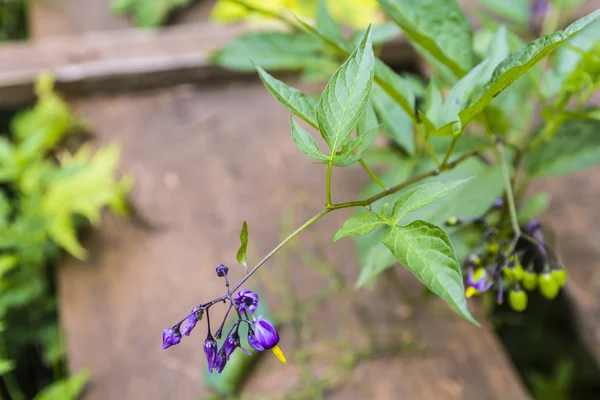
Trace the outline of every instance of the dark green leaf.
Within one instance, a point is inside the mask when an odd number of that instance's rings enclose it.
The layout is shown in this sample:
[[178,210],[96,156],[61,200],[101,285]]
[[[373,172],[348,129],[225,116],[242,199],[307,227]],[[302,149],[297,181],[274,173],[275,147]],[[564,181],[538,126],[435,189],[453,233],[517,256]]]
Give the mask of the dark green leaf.
[[321,96],[317,109],[317,118],[320,132],[330,149],[330,157],[332,160],[338,148],[344,145],[349,136],[365,109],[370,95],[373,78],[374,57],[370,39],[370,31],[367,31],[361,43],[332,77]]
[[238,262],[247,269],[247,265],[246,256],[248,240],[248,230],[247,223],[245,220],[243,223],[242,229],[240,233],[240,242],[241,244],[236,256]]
[[382,242],[402,264],[410,270],[424,283],[427,288],[444,300],[463,317],[476,325],[477,323],[468,310],[464,293],[463,279],[460,267],[449,239],[445,232],[439,227],[424,221],[416,221],[406,226],[391,225],[389,230],[383,237]]
[[600,121],[590,120],[575,120],[567,121],[561,125],[556,134],[552,139],[543,143],[525,155],[525,162],[531,175],[536,177],[570,174],[592,166],[600,161]]
[[399,25],[409,39],[419,45],[452,71],[457,77],[461,77],[472,68],[473,62],[471,25],[467,17],[462,11],[455,0],[422,0],[417,2],[412,0],[378,0],[385,13]]
[[296,145],[304,154],[311,158],[323,161],[330,159],[325,155],[321,153],[315,140],[310,134],[301,127],[297,125],[292,116],[291,118],[292,134],[293,140]]
[[273,94],[277,101],[283,105],[295,115],[296,115],[317,129],[316,108],[317,102],[297,89],[287,86],[286,84],[267,73],[264,69],[259,66],[255,66],[258,72],[260,77],[269,91]]
[[239,71],[250,71],[255,70],[252,61],[259,62],[262,67],[268,70],[299,70],[317,61],[317,52],[322,44],[307,35],[298,35],[274,31],[272,32],[262,32],[245,34],[228,43],[222,48],[210,55],[210,59],[215,63],[223,67]]
[[370,232],[379,225],[387,223],[379,215],[371,211],[367,211],[352,216],[345,221],[342,227],[338,230],[334,236],[333,241],[335,243],[341,238],[353,235],[363,235]]
[[497,66],[490,81],[487,83],[479,94],[469,106],[460,113],[460,116],[464,125],[469,122],[487,105],[500,93],[543,58],[576,33],[598,18],[600,15],[600,10],[598,10],[580,19],[572,24],[563,31],[559,31],[549,35],[537,39],[516,51],[512,53]]
[[415,149],[411,118],[405,112],[384,90],[377,86],[373,87],[372,100],[377,114],[383,125],[383,131],[398,144],[404,148],[409,154],[413,153]]
[[74,400],[78,399],[86,384],[89,379],[91,374],[87,368],[78,373],[65,379],[59,380],[54,382],[45,388],[35,396],[34,400]]

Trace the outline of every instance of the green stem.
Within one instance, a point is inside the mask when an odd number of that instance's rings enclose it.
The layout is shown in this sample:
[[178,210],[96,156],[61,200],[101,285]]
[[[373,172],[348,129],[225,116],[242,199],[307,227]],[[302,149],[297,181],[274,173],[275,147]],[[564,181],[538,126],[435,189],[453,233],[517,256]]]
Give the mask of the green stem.
[[441,165],[443,166],[444,165],[448,162],[449,158],[451,155],[460,136],[454,136],[452,140],[444,158]]
[[516,209],[512,187],[510,175],[507,162],[505,156],[504,147],[501,141],[497,140],[496,147],[498,151],[502,167],[503,178],[506,192],[506,195],[511,221],[515,235],[516,236],[520,236],[521,232],[520,227],[518,221]]
[[362,158],[359,162],[360,164],[371,177],[382,189],[387,190],[388,188],[375,174],[370,168],[364,161]]
[[333,160],[329,160],[328,165],[326,180],[326,206],[328,209],[331,208],[332,204],[331,193],[331,178],[332,172]]

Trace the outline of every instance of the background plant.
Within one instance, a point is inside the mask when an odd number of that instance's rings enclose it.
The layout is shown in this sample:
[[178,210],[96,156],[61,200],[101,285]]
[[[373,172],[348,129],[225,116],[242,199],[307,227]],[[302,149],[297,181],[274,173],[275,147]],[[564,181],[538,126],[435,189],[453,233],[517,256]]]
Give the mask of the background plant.
[[[85,124],[72,114],[65,102],[54,92],[52,78],[46,74],[38,80],[36,88],[38,100],[33,108],[18,113],[11,121],[11,133],[0,137],[0,309],[0,373],[5,383],[1,386],[12,399],[32,398],[40,388],[57,379],[57,381],[38,394],[35,399],[67,399],[76,397],[89,375],[87,370],[65,380],[65,355],[58,318],[55,272],[64,250],[78,258],[85,258],[85,251],[78,239],[78,232],[88,224],[99,225],[101,210],[108,206],[112,211],[122,215],[126,212],[125,197],[132,183],[128,177],[118,180],[115,177],[119,156],[119,148],[113,144],[94,151],[89,144],[81,145],[75,134],[84,130]],[[35,352],[40,352],[42,361],[52,373],[48,376],[41,374],[33,361]],[[33,380],[30,375],[39,375]]]

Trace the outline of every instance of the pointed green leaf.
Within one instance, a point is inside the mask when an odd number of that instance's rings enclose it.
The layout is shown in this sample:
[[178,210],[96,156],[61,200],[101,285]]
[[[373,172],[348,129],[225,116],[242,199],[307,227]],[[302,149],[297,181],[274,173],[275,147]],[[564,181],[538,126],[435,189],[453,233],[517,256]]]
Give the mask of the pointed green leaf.
[[398,144],[404,148],[409,154],[413,153],[415,149],[412,125],[411,119],[405,112],[384,90],[377,86],[373,88],[372,98],[375,109],[383,125],[383,131]]
[[409,39],[419,45],[452,71],[458,77],[464,76],[466,71],[472,69],[474,57],[472,50],[472,34],[470,22],[455,0],[378,0],[385,13],[398,24]]
[[267,89],[271,92],[278,102],[284,106],[295,115],[296,115],[317,129],[316,108],[317,102],[297,89],[287,86],[286,84],[267,73],[264,69],[259,66],[255,66],[258,72]]
[[337,21],[332,18],[328,10],[327,4],[326,0],[318,0],[318,5],[316,25],[318,29],[324,32],[328,35],[335,38],[343,39],[343,36],[341,28]]
[[460,112],[460,116],[464,125],[469,122],[502,91],[535,65],[543,58],[572,36],[595,20],[600,17],[600,9],[578,20],[572,24],[563,31],[559,31],[549,35],[544,36],[531,42],[523,47],[512,53],[499,64],[494,71],[491,79],[466,109]]
[[529,16],[529,0],[478,0],[495,13],[516,23],[523,25],[527,24]]
[[383,237],[382,242],[403,265],[413,272],[425,285],[429,289],[444,300],[463,317],[476,325],[477,323],[468,310],[464,293],[463,279],[461,271],[452,246],[446,233],[439,227],[423,221],[416,221],[407,226],[392,225],[389,230]]
[[368,30],[360,44],[341,67],[334,74],[322,94],[317,107],[317,119],[320,132],[330,149],[330,157],[332,160],[338,148],[343,146],[366,107],[370,95],[373,79],[374,57],[370,39],[370,30]]
[[469,104],[472,95],[477,87],[478,78],[480,74],[486,67],[488,63],[488,60],[484,60],[458,81],[452,88],[445,100],[442,109],[442,120],[444,124],[460,122],[459,112],[465,108]]
[[84,369],[75,375],[56,381],[47,386],[34,397],[34,400],[75,400],[79,398],[85,386],[89,379],[91,374],[88,369]]
[[547,192],[540,192],[535,195],[528,200],[525,204],[518,212],[518,219],[521,224],[525,224],[529,222],[533,219],[539,218],[540,216],[548,207],[550,205],[551,197]]
[[336,154],[333,160],[333,165],[344,167],[348,166],[360,160],[366,152],[374,143],[378,135],[379,127],[377,117],[370,100],[365,111],[357,123],[356,133],[356,137],[346,142],[340,154]]
[[[391,23],[385,23],[373,26],[371,34],[372,34],[372,42],[374,46],[382,44],[387,42],[397,37],[401,34],[401,31],[395,23],[389,22]],[[351,43],[356,46],[360,41],[364,34],[365,30],[361,30],[354,33],[351,39]]]
[[409,189],[402,193],[394,205],[391,217],[392,220],[396,223],[409,212],[419,209],[436,200],[454,191],[459,186],[468,181],[470,179],[461,179],[463,180],[432,182],[423,184]]
[[379,215],[371,211],[367,211],[352,216],[345,221],[342,227],[338,230],[334,236],[333,241],[335,243],[341,238],[353,235],[363,235],[372,231],[376,226],[387,223]]
[[248,240],[248,230],[247,223],[245,220],[243,223],[242,229],[240,233],[240,239],[241,245],[237,253],[236,257],[238,262],[247,269],[247,265],[246,256]]
[[569,120],[561,125],[556,134],[551,140],[544,142],[533,150],[525,154],[525,162],[531,175],[539,177],[569,174],[582,170],[600,162],[600,121],[590,120]]
[[291,118],[292,134],[294,142],[301,151],[309,157],[315,159],[323,161],[330,159],[325,155],[321,153],[315,140],[310,134],[301,127],[297,125],[292,116]]

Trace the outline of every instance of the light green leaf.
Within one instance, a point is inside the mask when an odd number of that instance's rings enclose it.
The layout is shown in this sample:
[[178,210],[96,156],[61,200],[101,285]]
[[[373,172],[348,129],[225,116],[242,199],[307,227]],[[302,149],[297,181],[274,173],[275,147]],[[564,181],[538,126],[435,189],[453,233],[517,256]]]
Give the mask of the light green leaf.
[[90,377],[91,373],[87,368],[74,375],[69,377],[55,382],[46,387],[34,397],[34,400],[74,400],[78,399]]
[[3,254],[1,255],[0,256],[0,279],[1,279],[3,275],[17,266],[19,261],[17,256],[13,254]]
[[525,162],[531,175],[536,177],[570,174],[592,166],[600,161],[600,121],[590,120],[579,120],[575,119],[564,122],[559,128],[555,136],[551,140],[544,142],[536,148],[525,154]]
[[[389,23],[385,23],[373,26],[371,31],[372,39],[372,43],[374,46],[382,44],[392,40],[401,35],[401,31],[396,24],[391,22]],[[362,37],[364,36],[365,30],[361,30],[356,32],[352,35],[351,42],[354,46],[358,45]]]
[[1,376],[11,371],[15,368],[16,364],[13,360],[4,359],[0,359],[0,376]]
[[464,125],[472,120],[487,105],[500,93],[543,58],[576,33],[598,18],[600,15],[600,9],[573,23],[563,31],[559,31],[535,40],[523,47],[512,53],[497,66],[490,81],[484,87],[479,94],[466,109],[461,111],[460,116]]
[[459,186],[467,182],[470,179],[462,179],[464,180],[432,182],[427,183],[408,189],[402,193],[395,203],[392,211],[391,220],[397,223],[409,212],[419,209],[436,200],[454,191]]
[[455,0],[422,0],[417,2],[413,0],[378,0],[384,12],[398,24],[409,39],[419,45],[452,71],[457,77],[461,77],[472,68],[474,59],[472,49],[472,34],[470,22]]
[[332,18],[330,14],[328,9],[326,0],[317,0],[318,4],[316,23],[318,29],[324,32],[328,35],[339,39],[343,39],[343,36],[341,28],[337,21]]
[[454,85],[445,100],[442,109],[442,117],[443,124],[450,124],[456,122],[460,122],[459,112],[465,108],[469,104],[471,97],[477,86],[479,76],[489,63],[488,60],[484,60],[474,68]]
[[247,223],[245,220],[243,223],[242,229],[240,233],[240,242],[241,244],[236,256],[237,261],[243,266],[247,269],[247,265],[246,256],[248,241],[248,230]]
[[307,122],[312,126],[317,128],[316,109],[317,102],[313,99],[307,96],[299,90],[288,86],[286,84],[267,73],[264,69],[259,66],[255,66],[258,72],[267,89],[271,92],[278,102],[284,106],[295,115]]
[[550,204],[551,196],[546,192],[538,193],[529,199],[525,204],[518,212],[518,219],[520,223],[524,224],[534,219],[539,217],[547,208]]
[[341,238],[353,235],[363,235],[370,232],[379,225],[387,223],[379,215],[371,211],[367,211],[352,216],[345,221],[342,227],[338,230],[334,236],[333,241],[335,243]]
[[154,0],[150,1],[138,0],[113,0],[111,7],[112,12],[118,15],[128,15],[133,17],[134,24],[138,27],[148,28],[157,27],[163,24],[171,12],[178,8],[184,7],[192,2],[192,0]]
[[442,119],[442,112],[443,100],[441,92],[435,78],[431,78],[427,87],[425,98],[425,115],[430,123],[432,125],[428,127],[428,130],[433,130],[437,128],[443,124]]
[[268,70],[298,70],[318,61],[317,54],[322,45],[311,36],[291,34],[275,31],[269,32],[253,32],[242,35],[215,52],[211,53],[209,57],[212,62],[223,67],[239,71],[254,71],[252,61],[259,62],[262,67]]
[[529,16],[529,0],[479,0],[482,3],[492,11],[497,14],[510,20],[511,21],[522,25],[527,24]]
[[292,137],[294,142],[301,151],[306,155],[311,158],[323,161],[330,159],[326,155],[322,154],[319,149],[317,143],[310,133],[309,133],[301,127],[294,121],[293,117],[290,118],[292,129]]
[[317,106],[317,119],[320,132],[330,149],[330,158],[333,159],[338,148],[343,146],[366,107],[370,95],[373,78],[374,57],[370,39],[370,30],[368,30],[361,43],[332,77],[321,96],[320,100]]
[[372,100],[377,114],[383,125],[383,131],[398,144],[401,146],[410,154],[414,153],[415,147],[412,126],[412,122],[410,118],[405,112],[384,90],[377,86],[373,87]]
[[505,25],[500,25],[497,29],[489,44],[486,55],[486,60],[488,61],[485,67],[478,76],[478,85],[484,85],[491,79],[496,68],[510,53],[510,48],[508,40],[508,33]]
[[340,154],[336,154],[333,160],[333,165],[344,167],[348,166],[360,160],[366,152],[374,143],[378,135],[379,127],[376,115],[370,100],[365,111],[357,123],[356,133],[356,137],[346,142]]
[[477,323],[468,310],[464,293],[463,279],[461,271],[452,246],[448,237],[442,229],[432,224],[422,221],[416,221],[407,226],[392,225],[389,230],[383,237],[382,242],[402,264],[424,283],[427,288],[444,300],[463,317],[476,325]]

